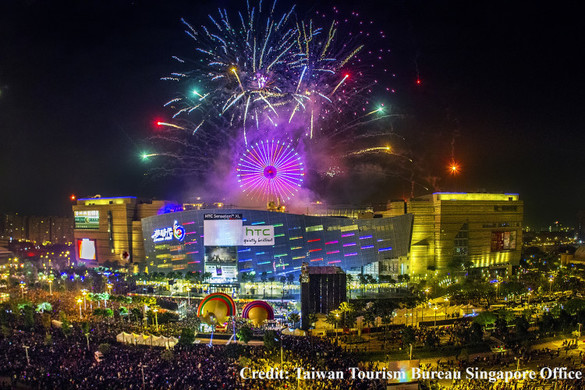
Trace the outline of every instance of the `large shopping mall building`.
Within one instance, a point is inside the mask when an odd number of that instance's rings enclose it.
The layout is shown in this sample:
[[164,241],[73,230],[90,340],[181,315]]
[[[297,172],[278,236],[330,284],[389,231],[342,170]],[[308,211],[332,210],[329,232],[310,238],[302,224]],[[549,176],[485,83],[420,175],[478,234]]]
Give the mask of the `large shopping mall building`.
[[304,262],[314,266],[335,265],[348,272],[369,274],[374,276],[387,275],[395,278],[399,275],[422,276],[430,272],[448,273],[459,264],[470,263],[477,268],[508,267],[519,264],[522,239],[523,203],[517,194],[479,193],[435,193],[405,201],[390,201],[385,210],[361,209],[312,209],[304,215],[275,211],[229,208],[221,204],[205,208],[201,205],[177,207],[166,201],[141,200],[133,197],[79,199],[73,207],[75,220],[75,235],[78,259],[92,265],[115,261],[152,272],[187,271],[209,272],[217,283],[233,282],[246,273],[266,273],[277,278],[290,274],[298,275]]

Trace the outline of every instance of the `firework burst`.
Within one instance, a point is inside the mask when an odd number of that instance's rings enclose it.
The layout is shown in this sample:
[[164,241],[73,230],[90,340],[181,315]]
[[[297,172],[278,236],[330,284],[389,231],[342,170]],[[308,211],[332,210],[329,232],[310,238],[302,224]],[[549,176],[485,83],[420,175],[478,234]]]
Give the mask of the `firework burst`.
[[304,171],[303,163],[300,157],[289,144],[279,141],[273,140],[251,144],[239,160],[237,170],[238,180],[243,192],[254,198],[259,198],[263,200],[288,200],[298,192],[303,181]]
[[[152,138],[164,151],[156,155],[167,157],[167,167],[158,169],[161,174],[197,175],[208,170],[212,161],[223,150],[232,150],[232,156],[239,156],[239,150],[255,150],[256,141],[267,139],[285,139],[293,152],[303,146],[304,154],[318,153],[338,156],[342,159],[356,148],[355,138],[389,133],[390,126],[376,125],[383,119],[393,117],[381,105],[384,94],[392,94],[392,88],[379,82],[377,77],[392,80],[384,61],[389,49],[369,49],[364,43],[373,41],[377,46],[386,36],[357,13],[344,16],[335,8],[329,13],[316,12],[309,19],[297,16],[294,6],[283,12],[278,11],[275,4],[260,4],[253,6],[247,5],[246,11],[230,14],[224,9],[208,17],[208,24],[197,27],[184,20],[185,31],[194,43],[194,58],[173,57],[183,69],[162,78],[177,83],[179,93],[164,105],[173,111],[171,117],[160,121],[161,131]],[[313,166],[327,168],[322,164],[313,164],[312,156],[304,155],[305,160]],[[238,157],[234,157],[235,164],[239,163]]]

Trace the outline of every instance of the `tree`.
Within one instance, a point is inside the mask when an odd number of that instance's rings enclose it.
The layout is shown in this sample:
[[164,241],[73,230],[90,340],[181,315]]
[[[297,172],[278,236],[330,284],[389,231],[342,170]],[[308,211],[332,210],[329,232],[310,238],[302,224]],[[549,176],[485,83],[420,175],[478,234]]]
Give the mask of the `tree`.
[[401,333],[402,335],[401,340],[401,344],[403,347],[407,345],[414,344],[415,340],[415,332],[413,327],[411,326],[406,326],[402,329]]
[[307,315],[308,321],[310,325],[310,327],[314,327],[318,319],[317,315],[315,313],[311,313]]
[[539,325],[539,329],[542,334],[548,334],[554,332],[554,331],[556,327],[556,322],[553,317],[550,313],[545,313],[542,317],[542,319]]
[[274,352],[280,345],[280,339],[275,331],[271,330],[267,330],[264,334],[263,339],[264,345],[269,352]]
[[46,311],[51,311],[52,309],[52,305],[48,302],[41,302],[43,303],[38,304],[36,310],[36,312],[40,313],[44,313]]
[[375,324],[376,315],[374,313],[371,309],[367,309],[364,313],[363,311],[363,316],[364,324],[368,327],[370,327]]
[[260,280],[262,281],[263,285],[263,296],[265,299],[266,295],[266,282],[268,279],[268,275],[266,271],[263,271],[260,276]]
[[272,298],[273,294],[273,285],[275,280],[275,276],[274,278],[273,276],[269,278],[270,284],[270,295]]
[[107,355],[110,352],[111,348],[110,344],[106,343],[103,343],[98,346],[98,351],[102,353],[103,355]]
[[297,328],[296,327],[296,323],[300,321],[300,315],[297,313],[290,313],[288,319],[293,323],[293,327]]
[[497,317],[495,313],[489,311],[485,311],[480,313],[474,318],[473,322],[478,324],[481,326],[485,327],[493,324],[497,321]]
[[249,325],[245,325],[241,327],[237,331],[236,335],[238,339],[246,344],[251,340],[253,336],[253,332]]
[[184,345],[191,345],[194,343],[195,339],[195,333],[193,329],[191,328],[182,328],[181,335],[179,339],[179,344]]
[[334,326],[336,329],[341,321],[341,317],[338,311],[332,311],[328,313],[325,319],[325,322],[329,324]]
[[528,328],[529,330],[529,324],[527,320],[523,317],[519,317],[514,320],[516,338],[520,340],[525,340],[529,335]]
[[473,322],[470,327],[470,340],[472,344],[479,344],[483,342],[483,334],[484,334],[482,326],[478,323],[477,322]]
[[33,329],[35,324],[34,319],[34,309],[32,305],[25,305],[23,309],[23,317],[24,327],[29,329]]
[[61,328],[63,335],[67,338],[71,333],[72,332],[71,325],[65,312],[61,311],[60,314]]
[[505,341],[508,335],[508,331],[507,322],[504,318],[498,318],[495,323],[495,332],[498,337]]

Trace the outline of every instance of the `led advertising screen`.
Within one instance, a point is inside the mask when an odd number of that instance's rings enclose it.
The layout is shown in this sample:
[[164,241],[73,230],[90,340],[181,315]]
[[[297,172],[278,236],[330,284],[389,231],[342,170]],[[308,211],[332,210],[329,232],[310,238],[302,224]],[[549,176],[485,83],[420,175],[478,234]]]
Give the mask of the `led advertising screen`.
[[213,247],[209,246],[205,248],[205,265],[237,265],[237,256],[236,247],[231,246],[229,247]]
[[512,232],[506,231],[504,232],[492,231],[491,240],[491,251],[493,252],[509,250],[513,250],[516,249],[516,232]]
[[96,260],[96,240],[84,238],[77,240],[77,251],[78,259],[83,260]]
[[99,229],[99,210],[79,210],[74,212],[74,229]]
[[204,215],[204,246],[234,246],[241,245],[243,238],[243,227],[242,214],[227,214],[209,213]]

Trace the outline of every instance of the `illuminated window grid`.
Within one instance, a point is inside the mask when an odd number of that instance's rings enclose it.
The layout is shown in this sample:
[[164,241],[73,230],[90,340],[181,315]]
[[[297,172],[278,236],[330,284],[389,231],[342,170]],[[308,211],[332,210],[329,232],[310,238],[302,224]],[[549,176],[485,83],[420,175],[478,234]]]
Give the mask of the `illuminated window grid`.
[[357,230],[359,229],[357,224],[353,224],[355,225],[342,226],[340,230],[342,231],[340,232],[346,232],[350,231]]

